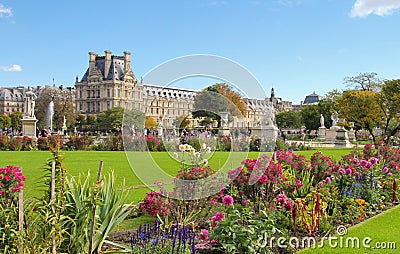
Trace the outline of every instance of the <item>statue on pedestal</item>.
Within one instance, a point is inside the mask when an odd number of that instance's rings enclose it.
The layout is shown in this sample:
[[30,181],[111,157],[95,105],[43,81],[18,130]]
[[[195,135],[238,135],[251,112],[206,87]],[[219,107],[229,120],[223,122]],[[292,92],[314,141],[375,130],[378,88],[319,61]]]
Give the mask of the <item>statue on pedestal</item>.
[[339,120],[339,116],[338,112],[334,111],[336,112],[332,113],[331,117],[332,123],[332,127],[336,127]]
[[267,126],[274,126],[275,118],[275,111],[273,105],[269,103],[265,110],[266,110],[265,113],[263,121],[266,125]]
[[322,113],[320,116],[320,121],[321,127],[325,127],[324,122],[324,117]]
[[31,87],[28,87],[28,91],[25,94],[25,117],[30,118],[35,118],[35,113],[34,115],[35,109],[35,102],[37,98],[36,94],[33,92]]

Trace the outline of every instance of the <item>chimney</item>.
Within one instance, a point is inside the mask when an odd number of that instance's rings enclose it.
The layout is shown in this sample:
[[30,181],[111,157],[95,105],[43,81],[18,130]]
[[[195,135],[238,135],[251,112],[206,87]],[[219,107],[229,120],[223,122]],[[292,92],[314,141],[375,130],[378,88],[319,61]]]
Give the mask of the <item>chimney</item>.
[[124,53],[124,73],[126,73],[131,70],[131,65],[130,67],[131,61],[131,53],[126,51]]
[[89,76],[92,69],[93,71],[95,68],[95,62],[97,54],[93,52],[89,52]]
[[111,58],[112,52],[108,50],[104,51],[105,53],[105,61],[104,78],[107,79],[109,71],[111,64]]

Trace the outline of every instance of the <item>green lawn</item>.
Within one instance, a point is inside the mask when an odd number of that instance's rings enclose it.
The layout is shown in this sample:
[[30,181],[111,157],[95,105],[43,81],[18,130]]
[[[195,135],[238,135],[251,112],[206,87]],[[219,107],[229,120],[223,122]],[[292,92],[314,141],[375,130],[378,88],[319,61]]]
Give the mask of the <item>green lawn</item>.
[[[342,237],[342,246],[340,243],[340,236],[336,236],[338,240],[331,241],[332,245],[338,244],[336,248],[330,247],[329,241],[324,241],[324,248],[307,249],[296,253],[302,254],[313,253],[311,254],[320,253],[352,253],[356,254],[360,253],[382,253],[387,254],[396,253],[400,253],[400,207],[398,204],[397,206],[378,215],[352,227],[348,229],[348,233]],[[357,244],[350,239],[355,237],[359,240],[359,248],[357,248]],[[346,240],[348,243],[349,248],[346,247]],[[363,241],[365,241],[366,248],[364,245]],[[354,246],[354,248],[350,248],[350,247]]]
[[[126,186],[132,188],[129,192],[129,201],[139,202],[148,191],[134,173],[129,164],[124,152],[100,151],[64,151],[65,158],[64,163],[70,174],[76,176],[80,174],[85,174],[90,170],[93,180],[97,174],[100,160],[103,160],[103,175],[110,171],[114,170],[119,180],[125,179]],[[42,175],[43,177],[43,167],[47,158],[51,157],[50,152],[46,151],[12,152],[14,151],[0,151],[0,166],[13,165],[22,167],[24,174],[27,178],[25,189],[25,196],[30,197],[41,195],[40,190],[43,186]],[[181,165],[166,152],[154,152],[150,154],[153,160],[168,174],[175,176]],[[219,166],[223,166],[227,159],[229,153],[225,152],[215,152],[209,161],[209,165],[213,168],[219,168]],[[144,153],[138,152],[134,154],[134,161],[135,165],[145,169],[148,167],[149,162],[144,155]],[[323,151],[324,155],[332,156],[337,159],[342,155],[351,151],[347,149],[318,149]],[[233,168],[239,166],[242,158],[246,157],[246,153],[233,153],[231,162],[227,166]],[[305,155],[309,158],[316,150],[297,152],[296,153]],[[256,158],[259,154],[255,152],[250,152],[247,157]]]

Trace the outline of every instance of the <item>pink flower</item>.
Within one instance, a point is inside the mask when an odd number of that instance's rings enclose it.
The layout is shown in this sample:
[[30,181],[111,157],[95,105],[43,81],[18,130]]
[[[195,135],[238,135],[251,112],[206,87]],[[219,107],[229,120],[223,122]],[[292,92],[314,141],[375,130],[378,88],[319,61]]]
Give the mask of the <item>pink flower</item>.
[[214,219],[211,223],[211,227],[214,228],[216,228],[218,225],[218,221],[214,221]]
[[389,177],[393,176],[393,173],[389,172],[388,175]]
[[204,241],[208,239],[209,239],[209,234],[208,230],[204,229],[201,229],[201,231],[199,237],[200,239]]
[[365,167],[366,169],[370,169],[373,165],[371,162],[367,162],[366,166]]
[[278,194],[276,202],[276,204],[279,204],[284,205],[286,201],[287,198],[285,194]]
[[330,183],[331,182],[331,178],[330,177],[326,177],[325,181],[326,183]]
[[242,202],[244,203],[243,204],[246,206],[250,204],[251,203],[247,200],[246,200]]
[[229,206],[233,204],[234,202],[234,200],[232,196],[228,195],[226,195],[225,197],[224,195],[222,202],[223,200],[223,204],[226,206]]
[[284,206],[287,211],[291,211],[293,207],[293,206],[290,200],[288,200],[285,204]]
[[352,171],[351,167],[347,167],[345,171],[345,173],[349,175],[350,174],[352,174]]
[[386,167],[384,167],[382,171],[386,173],[390,170]]
[[345,174],[346,172],[346,170],[342,168],[339,168],[338,173],[341,174]]
[[362,160],[360,163],[360,164],[362,167],[366,167],[368,163],[366,160]]
[[323,182],[321,181],[318,183],[320,187],[323,186]]
[[5,175],[4,178],[4,180],[9,181],[12,179],[7,175]]
[[222,221],[225,217],[225,215],[221,212],[217,212],[215,216],[216,217],[218,221]]
[[352,161],[353,164],[359,164],[359,160],[357,158],[353,158]]
[[378,163],[378,159],[374,157],[373,156],[370,160],[370,161],[372,164],[373,165],[377,164]]

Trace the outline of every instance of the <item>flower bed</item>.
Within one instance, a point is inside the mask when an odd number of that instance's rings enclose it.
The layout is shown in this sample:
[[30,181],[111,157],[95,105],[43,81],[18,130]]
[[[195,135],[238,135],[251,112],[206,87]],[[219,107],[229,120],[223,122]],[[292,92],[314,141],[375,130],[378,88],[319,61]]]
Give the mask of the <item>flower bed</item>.
[[[157,194],[151,193],[141,204],[141,208],[151,215],[173,223],[187,226],[196,233],[197,251],[212,251],[224,253],[290,253],[303,246],[289,244],[284,248],[276,241],[264,242],[268,239],[280,239],[285,242],[294,237],[312,237],[317,239],[334,234],[339,225],[353,225],[379,213],[397,203],[397,184],[400,166],[400,150],[392,147],[373,147],[368,145],[361,151],[354,151],[344,157],[339,161],[335,161],[319,152],[315,153],[309,160],[290,151],[278,150],[275,155],[275,160],[265,155],[257,159],[246,159],[239,168],[230,170],[226,176],[229,180],[229,185],[223,187],[223,181],[216,180],[215,184],[221,188],[208,198],[192,201],[166,198],[162,195],[170,195],[163,190],[162,184],[158,183],[160,190]],[[202,164],[195,167],[183,167],[176,178],[201,179],[218,175]],[[197,154],[197,161],[201,161],[201,155]],[[160,208],[167,208],[168,212]]]

